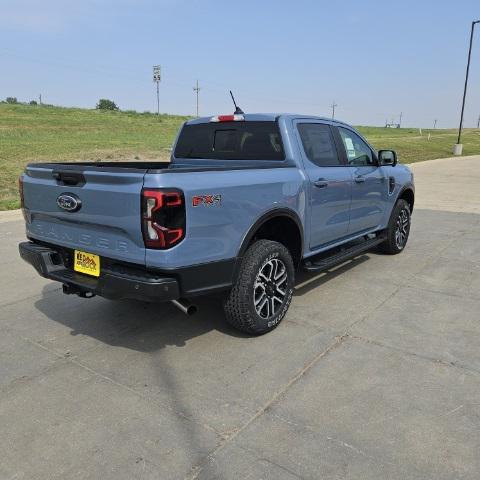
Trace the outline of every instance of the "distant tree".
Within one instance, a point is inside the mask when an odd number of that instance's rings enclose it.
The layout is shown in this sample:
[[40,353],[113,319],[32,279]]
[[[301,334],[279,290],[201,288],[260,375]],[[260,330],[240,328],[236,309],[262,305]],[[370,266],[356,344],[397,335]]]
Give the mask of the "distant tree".
[[18,102],[17,98],[15,97],[7,97],[6,100],[7,103],[12,104],[17,104]]
[[37,101],[33,100],[32,99],[29,103],[29,105],[35,106],[38,105]]
[[114,101],[107,99],[100,99],[97,104],[95,108],[102,110],[119,110],[119,107],[116,105]]

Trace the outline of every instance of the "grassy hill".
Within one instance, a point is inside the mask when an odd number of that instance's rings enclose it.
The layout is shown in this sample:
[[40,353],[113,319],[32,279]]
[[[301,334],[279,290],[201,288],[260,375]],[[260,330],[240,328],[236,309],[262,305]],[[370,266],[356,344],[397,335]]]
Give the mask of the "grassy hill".
[[[162,115],[158,119],[155,115],[132,112],[103,112],[95,110],[55,107],[0,104],[0,210],[18,208],[17,179],[26,164],[35,161],[90,160],[94,161],[132,159],[166,159],[178,128],[187,117]],[[452,147],[456,140],[455,130],[424,130],[421,136],[418,129],[388,129],[376,127],[358,127],[375,148],[392,148],[397,150],[401,161],[405,163],[450,156]],[[465,155],[480,154],[480,130],[465,130],[463,139]]]
[[[457,142],[458,129],[423,129],[421,134],[419,128],[406,128],[394,129],[379,127],[358,127],[358,129],[368,140],[377,149],[383,148],[396,150],[402,163],[411,163],[438,158],[452,157],[453,145]],[[463,155],[473,155],[480,154],[480,129],[465,129],[462,131]]]
[[179,116],[145,114],[133,112],[116,112],[56,107],[0,104],[0,167],[2,173],[0,179],[0,210],[18,208],[17,179],[27,163],[37,161],[90,161],[136,159],[168,159],[171,145],[180,126],[188,118]]

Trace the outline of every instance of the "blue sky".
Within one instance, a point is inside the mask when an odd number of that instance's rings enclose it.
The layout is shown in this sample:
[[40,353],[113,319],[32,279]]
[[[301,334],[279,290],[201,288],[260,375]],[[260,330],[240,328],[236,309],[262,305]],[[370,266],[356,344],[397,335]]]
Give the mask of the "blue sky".
[[[233,90],[241,107],[248,112],[294,112],[330,116],[332,100],[337,103],[336,116],[350,123],[368,125],[382,125],[386,119],[396,119],[403,112],[404,125],[430,127],[437,118],[439,127],[457,126],[465,71],[470,22],[480,18],[479,0],[391,1],[255,0],[151,0],[0,0],[0,98],[14,96],[23,101],[37,98],[40,92],[45,102],[68,106],[93,107],[99,98],[111,98],[123,109],[156,110],[156,100],[151,65],[162,64],[163,78],[160,88],[160,110],[167,113],[193,114],[195,110],[194,82],[200,81],[200,115],[229,113],[232,109],[227,89]],[[480,29],[477,25],[464,126],[474,126],[480,113]]]

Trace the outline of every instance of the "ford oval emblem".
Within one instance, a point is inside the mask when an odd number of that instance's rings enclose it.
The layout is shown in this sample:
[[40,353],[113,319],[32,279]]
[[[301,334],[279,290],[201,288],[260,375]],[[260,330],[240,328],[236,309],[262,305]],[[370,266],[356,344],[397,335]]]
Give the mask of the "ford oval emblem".
[[57,205],[62,209],[70,212],[74,212],[80,209],[82,204],[80,199],[74,194],[70,193],[63,193],[59,195],[56,201]]

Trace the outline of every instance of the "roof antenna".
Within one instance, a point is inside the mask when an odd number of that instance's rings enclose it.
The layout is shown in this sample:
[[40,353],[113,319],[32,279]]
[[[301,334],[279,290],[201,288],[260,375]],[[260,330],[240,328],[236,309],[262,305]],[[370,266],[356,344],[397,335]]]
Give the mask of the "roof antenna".
[[244,114],[243,110],[237,106],[237,105],[234,98],[232,91],[230,89],[230,94],[235,107],[235,110],[234,114]]

